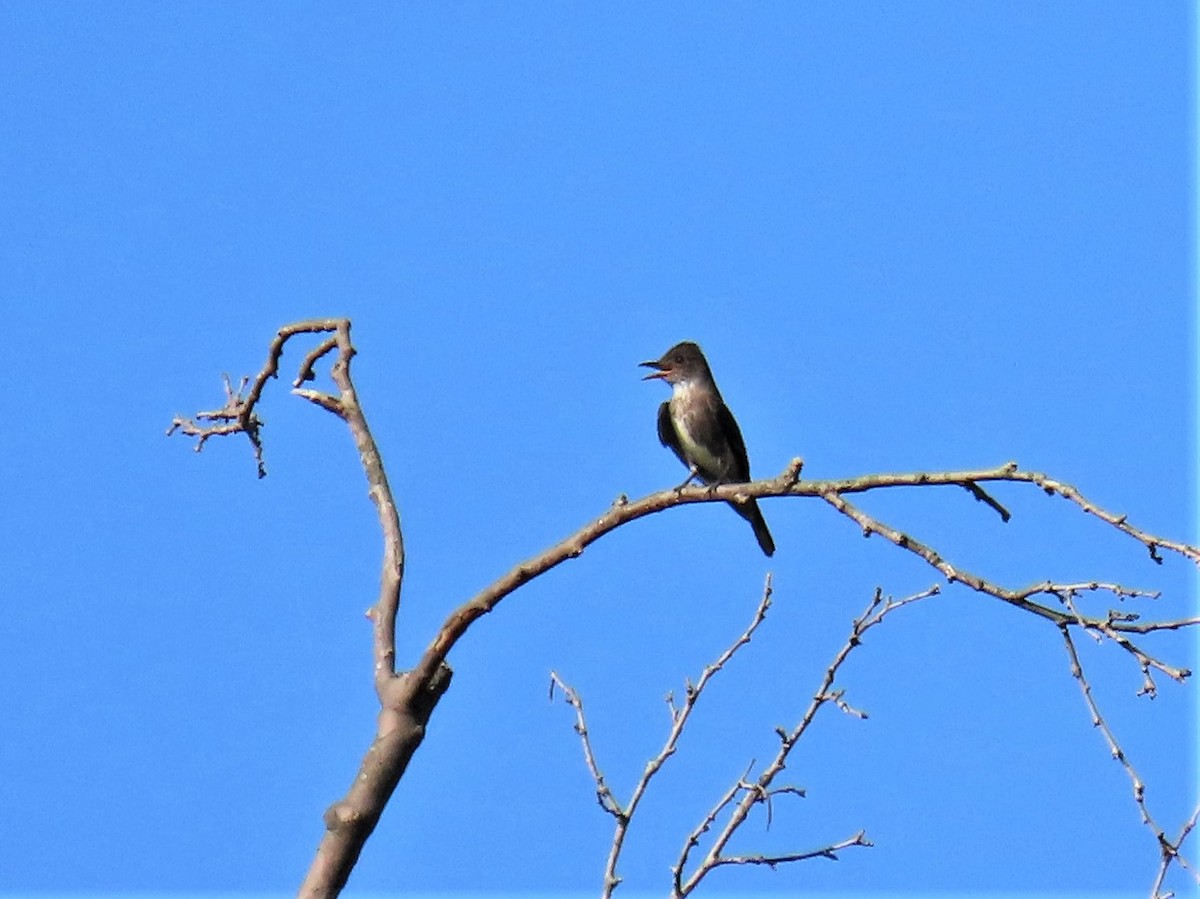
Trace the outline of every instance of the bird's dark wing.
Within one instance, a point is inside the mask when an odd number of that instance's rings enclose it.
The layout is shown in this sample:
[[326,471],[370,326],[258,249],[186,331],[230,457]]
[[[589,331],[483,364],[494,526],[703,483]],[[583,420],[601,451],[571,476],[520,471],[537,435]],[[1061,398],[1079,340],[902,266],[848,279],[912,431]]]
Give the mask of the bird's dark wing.
[[749,463],[744,441],[737,423],[729,409],[723,402],[719,402],[717,412],[733,458],[726,472],[726,480],[733,482],[745,482],[750,480]]
[[685,466],[691,467],[686,458],[682,446],[671,417],[668,401],[664,401],[659,407],[657,423],[658,436],[662,445],[669,448]]
[[[729,481],[746,482],[750,480],[748,456],[740,430],[731,412],[722,402],[718,413],[723,425],[732,458],[732,462],[728,474]],[[776,550],[772,536],[755,499],[744,502],[730,502],[733,509],[751,524],[760,547],[766,556],[772,556]]]

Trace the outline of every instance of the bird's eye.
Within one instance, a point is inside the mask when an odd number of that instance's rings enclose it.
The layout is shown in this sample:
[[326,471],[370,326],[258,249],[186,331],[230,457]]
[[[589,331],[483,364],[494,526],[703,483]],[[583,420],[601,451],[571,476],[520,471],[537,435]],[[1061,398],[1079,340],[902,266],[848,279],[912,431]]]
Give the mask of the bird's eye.
[[683,360],[682,354],[676,354],[673,358],[673,362],[676,364],[681,364]]

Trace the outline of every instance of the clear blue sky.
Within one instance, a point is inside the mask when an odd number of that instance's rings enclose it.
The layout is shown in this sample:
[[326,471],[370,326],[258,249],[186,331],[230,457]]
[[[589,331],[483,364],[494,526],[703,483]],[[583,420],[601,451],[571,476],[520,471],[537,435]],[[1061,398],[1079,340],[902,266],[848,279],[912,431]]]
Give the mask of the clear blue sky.
[[[344,426],[273,383],[263,407],[269,478],[259,483],[245,441],[212,442],[201,455],[163,433],[172,416],[218,404],[221,372],[252,374],[279,324],[318,314],[353,318],[358,385],[401,505],[410,563],[400,619],[400,661],[411,661],[449,610],[517,562],[588,522],[622,492],[634,497],[678,482],[683,471],[653,433],[662,385],[641,383],[637,364],[685,337],[702,343],[746,437],[756,475],[771,476],[800,454],[811,477],[1019,463],[1052,473],[1154,532],[1196,540],[1195,17],[1192,5],[953,3],[562,6],[558,4],[5,4],[0,10],[0,289],[6,338],[0,548],[0,892],[292,891],[313,855],[325,806],[345,790],[374,729],[368,624],[381,550],[373,512]],[[628,890],[660,895],[684,835],[746,764],[773,752],[775,725],[792,725],[876,584],[899,596],[934,584],[935,573],[812,500],[763,503],[780,550],[768,565],[743,522],[721,506],[686,507],[630,525],[504,603],[453,651],[456,678],[352,881],[359,894],[415,889],[596,894],[611,827],[596,805],[567,706],[546,701],[552,667],[584,694],[603,770],[622,796],[666,735],[662,696],[698,673],[746,624],[770,569],[777,603],[757,642],[720,679],[631,833],[623,868]],[[788,769],[809,798],[779,804],[770,832],[756,819],[737,849],[809,849],[865,829],[877,847],[777,870],[719,871],[710,886],[742,892],[935,890],[1146,895],[1158,860],[1124,775],[1091,725],[1055,629],[965,590],[951,590],[884,623],[838,681],[869,721],[826,710]],[[1176,558],[1157,568],[1139,547],[1036,489],[997,489],[1015,517],[1007,526],[959,490],[874,496],[863,505],[972,570],[1017,587],[1041,579],[1096,578],[1165,591],[1149,611],[1175,618],[1196,610],[1195,572]],[[1161,679],[1158,700],[1133,699],[1141,677],[1124,653],[1080,638],[1098,699],[1148,786],[1151,811],[1174,833],[1195,804],[1195,689]],[[1196,666],[1194,639],[1151,641],[1169,661]]]

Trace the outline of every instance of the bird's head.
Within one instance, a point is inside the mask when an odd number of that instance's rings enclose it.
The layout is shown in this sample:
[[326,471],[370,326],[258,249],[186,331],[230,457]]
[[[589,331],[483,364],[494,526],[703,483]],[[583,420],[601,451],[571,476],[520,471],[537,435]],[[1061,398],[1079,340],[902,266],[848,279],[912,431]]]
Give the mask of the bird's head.
[[662,379],[673,385],[706,376],[711,378],[706,360],[698,345],[693,342],[684,341],[671,348],[658,360],[643,362],[640,366],[656,369],[642,379]]

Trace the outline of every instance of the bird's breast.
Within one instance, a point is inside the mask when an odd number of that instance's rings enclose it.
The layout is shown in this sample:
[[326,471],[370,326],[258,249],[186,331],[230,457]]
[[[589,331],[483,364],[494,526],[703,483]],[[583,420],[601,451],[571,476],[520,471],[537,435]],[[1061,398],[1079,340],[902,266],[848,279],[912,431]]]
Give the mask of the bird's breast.
[[707,399],[689,388],[686,382],[674,386],[669,406],[671,417],[685,457],[698,468],[706,481],[722,480],[726,475],[729,459],[725,440],[720,432],[716,411]]

